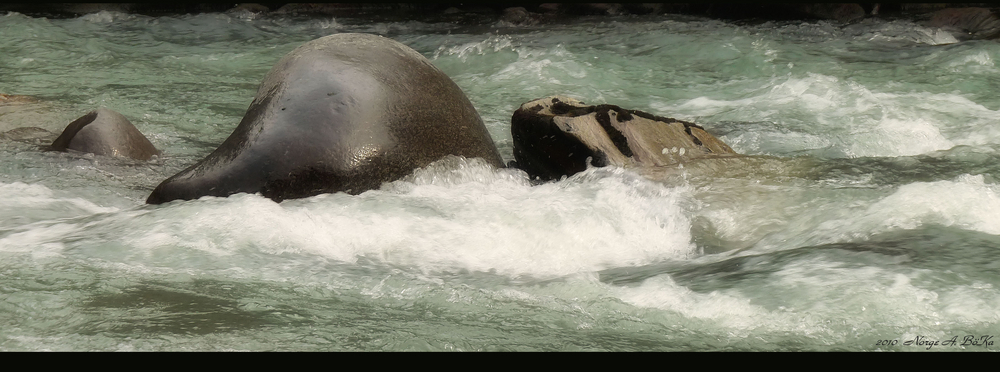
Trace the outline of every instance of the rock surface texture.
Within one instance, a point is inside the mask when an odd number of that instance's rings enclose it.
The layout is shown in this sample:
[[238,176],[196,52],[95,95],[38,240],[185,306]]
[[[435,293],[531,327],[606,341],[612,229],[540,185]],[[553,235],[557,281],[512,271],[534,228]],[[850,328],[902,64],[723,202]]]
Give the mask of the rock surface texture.
[[514,155],[517,167],[523,169],[532,177],[549,180],[571,175],[586,169],[588,160],[595,166],[613,165],[627,167],[640,166],[662,166],[680,163],[687,159],[736,154],[731,148],[695,124],[611,105],[588,106],[578,100],[561,96],[553,96],[524,103],[513,115],[511,128],[514,144]]

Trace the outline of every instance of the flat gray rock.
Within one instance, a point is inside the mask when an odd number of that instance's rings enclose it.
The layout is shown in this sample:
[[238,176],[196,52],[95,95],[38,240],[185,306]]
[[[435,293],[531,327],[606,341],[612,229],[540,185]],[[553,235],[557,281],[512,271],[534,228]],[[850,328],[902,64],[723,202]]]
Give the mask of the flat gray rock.
[[516,166],[526,171],[530,176],[546,180],[556,179],[585,170],[589,160],[593,166],[652,167],[671,165],[691,159],[732,155],[736,154],[730,147],[693,123],[657,116],[637,110],[630,110],[612,105],[590,106],[572,98],[561,96],[552,96],[524,103],[512,116],[512,129]]

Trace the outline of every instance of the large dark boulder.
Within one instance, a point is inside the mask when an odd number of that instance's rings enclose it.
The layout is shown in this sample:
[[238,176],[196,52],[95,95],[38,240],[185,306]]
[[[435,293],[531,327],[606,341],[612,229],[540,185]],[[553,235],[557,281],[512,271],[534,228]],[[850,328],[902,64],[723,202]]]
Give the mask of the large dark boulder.
[[395,180],[448,155],[482,158],[499,168],[502,162],[496,147],[475,108],[457,85],[419,53],[391,39],[368,34],[336,34],[305,43],[281,59],[266,76],[239,126],[218,148],[201,161],[162,182],[147,199],[147,203],[156,204],[179,199],[194,199],[204,196],[226,196],[237,193],[259,193],[276,201],[341,191],[354,194],[377,188],[384,182]]
[[731,148],[707,132],[701,127],[692,123],[658,116],[636,110],[629,110],[613,105],[601,105],[591,106],[571,98],[560,96],[553,96],[524,103],[512,116],[512,133],[516,166],[526,171],[531,176],[546,180],[556,179],[585,170],[589,160],[593,166],[661,166],[675,164],[694,158],[736,154]]

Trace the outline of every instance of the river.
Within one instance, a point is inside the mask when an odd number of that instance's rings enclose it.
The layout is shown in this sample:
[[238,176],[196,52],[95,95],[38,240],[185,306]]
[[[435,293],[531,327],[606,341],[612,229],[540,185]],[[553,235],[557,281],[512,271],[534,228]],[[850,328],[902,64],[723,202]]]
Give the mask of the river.
[[[1000,169],[1000,44],[993,41],[959,41],[947,32],[905,20],[869,19],[848,25],[819,21],[736,23],[686,16],[583,17],[534,26],[518,26],[495,20],[480,22],[337,17],[253,16],[246,12],[153,17],[104,11],[75,18],[52,19],[0,13],[0,93],[26,95],[40,100],[0,111],[1,130],[33,126],[57,133],[72,120],[102,105],[126,115],[164,154],[151,161],[39,151],[35,143],[0,140],[0,350],[501,351],[995,351],[993,336],[1000,336],[1000,191],[995,175]],[[159,182],[203,158],[229,135],[241,119],[265,73],[285,54],[308,40],[346,31],[377,34],[402,42],[426,56],[464,90],[484,120],[505,161],[513,160],[509,117],[521,103],[558,93],[592,104],[606,103],[698,123],[747,158],[715,166],[690,166],[653,181],[628,168],[595,168],[559,181],[536,185],[517,169],[494,169],[477,159],[449,158],[362,195],[328,194],[276,203],[259,195],[242,194],[150,206],[143,201]]]

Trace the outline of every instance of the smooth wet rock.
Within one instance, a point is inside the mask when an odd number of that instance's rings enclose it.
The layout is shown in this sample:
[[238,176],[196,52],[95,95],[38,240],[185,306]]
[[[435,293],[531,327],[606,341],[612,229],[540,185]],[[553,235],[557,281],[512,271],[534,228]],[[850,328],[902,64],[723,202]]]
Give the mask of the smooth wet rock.
[[203,160],[161,183],[147,199],[147,203],[157,204],[179,199],[188,200],[206,196],[226,196],[237,193],[259,193],[276,201],[341,191],[356,194],[379,187],[382,183],[395,180],[448,155],[482,158],[492,165],[502,167],[502,160],[485,126],[472,104],[457,85],[419,53],[391,39],[368,34],[336,34],[311,41],[292,51],[278,62],[266,76],[242,121],[229,138]]
[[50,150],[61,151],[72,150],[99,155],[126,157],[141,160],[148,160],[159,152],[150,142],[129,120],[119,113],[104,107],[90,112],[70,123],[60,135],[50,146]]
[[637,110],[629,110],[613,105],[590,106],[569,97],[553,96],[524,103],[512,116],[512,133],[516,166],[524,170],[532,177],[549,180],[571,175],[586,169],[589,160],[593,166],[651,167],[669,165],[702,157],[731,155],[736,154],[730,147],[693,123],[657,116]]

